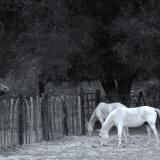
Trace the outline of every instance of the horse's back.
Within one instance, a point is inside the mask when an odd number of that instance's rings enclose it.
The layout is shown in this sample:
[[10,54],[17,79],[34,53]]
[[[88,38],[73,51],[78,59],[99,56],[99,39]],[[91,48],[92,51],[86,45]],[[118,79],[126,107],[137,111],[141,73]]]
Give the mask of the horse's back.
[[111,109],[115,109],[121,107],[125,107],[126,109],[126,106],[118,102],[110,103],[106,103],[103,102],[99,103],[99,104],[96,109],[102,109],[102,110],[107,108],[108,110],[108,108]]
[[97,114],[103,114],[105,118],[107,115],[108,117],[108,114],[114,110],[114,109],[123,107],[126,108],[126,106],[118,102],[110,103],[106,103],[103,102],[99,103],[99,104],[96,109],[97,110],[95,110]]
[[142,115],[146,115],[144,114],[149,115],[156,114],[155,109],[155,108],[148,106],[139,106],[141,107],[134,108],[130,108],[131,111],[137,113],[138,115],[138,113]]
[[147,106],[140,106],[142,107],[128,108],[119,108],[115,109],[112,113],[114,115],[112,115],[117,123],[120,121],[121,121],[125,124],[123,125],[127,124],[130,127],[134,127],[134,125],[137,126],[144,123],[145,122],[147,122],[151,120],[156,119],[156,115],[155,108]]

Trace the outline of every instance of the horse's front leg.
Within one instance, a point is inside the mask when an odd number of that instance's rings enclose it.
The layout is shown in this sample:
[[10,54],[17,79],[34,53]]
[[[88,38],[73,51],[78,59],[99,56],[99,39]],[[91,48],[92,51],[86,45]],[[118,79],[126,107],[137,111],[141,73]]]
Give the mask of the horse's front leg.
[[120,148],[122,137],[123,125],[118,125],[117,130],[118,128],[118,142],[119,140],[118,145]]
[[126,134],[128,138],[129,136],[129,129],[130,128],[126,127]]

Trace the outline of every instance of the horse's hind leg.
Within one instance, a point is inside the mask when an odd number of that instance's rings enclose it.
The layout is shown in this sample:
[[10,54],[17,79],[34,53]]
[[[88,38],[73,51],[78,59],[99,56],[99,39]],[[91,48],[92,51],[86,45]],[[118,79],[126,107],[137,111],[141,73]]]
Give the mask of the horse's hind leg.
[[150,145],[150,141],[151,129],[150,127],[147,123],[146,127],[148,135],[148,142]]
[[157,144],[159,144],[158,132],[155,126],[155,124],[151,124],[150,126],[153,131],[154,134],[156,138]]

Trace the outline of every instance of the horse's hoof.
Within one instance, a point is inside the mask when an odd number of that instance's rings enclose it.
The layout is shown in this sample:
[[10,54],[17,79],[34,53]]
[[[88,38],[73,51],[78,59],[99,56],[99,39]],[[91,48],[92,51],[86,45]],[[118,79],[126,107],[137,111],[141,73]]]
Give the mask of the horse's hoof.
[[121,146],[121,144],[118,144],[118,148],[122,147]]
[[102,141],[101,144],[102,146],[106,146],[108,144],[104,144]]

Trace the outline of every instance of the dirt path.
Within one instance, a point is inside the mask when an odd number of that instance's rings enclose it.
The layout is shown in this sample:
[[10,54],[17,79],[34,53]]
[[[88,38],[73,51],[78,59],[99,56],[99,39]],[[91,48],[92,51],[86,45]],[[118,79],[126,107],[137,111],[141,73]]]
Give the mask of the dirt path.
[[55,141],[51,142],[43,142],[39,144],[35,144],[22,146],[14,150],[10,150],[1,152],[0,160],[67,160],[65,159],[72,160],[127,160],[159,160],[160,158],[160,146],[157,147],[154,136],[152,136],[151,143],[150,145],[147,145],[147,135],[143,133],[139,134],[131,133],[128,144],[127,145],[123,143],[123,144],[119,149],[117,146],[116,136],[115,134],[110,137],[110,141],[108,145],[104,147],[100,145],[99,140],[99,136],[95,135],[91,137],[83,136],[80,137],[76,136],[68,137],[64,137]]

